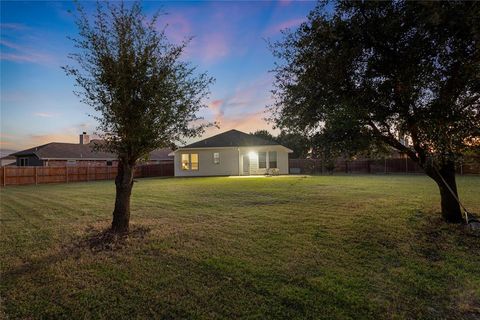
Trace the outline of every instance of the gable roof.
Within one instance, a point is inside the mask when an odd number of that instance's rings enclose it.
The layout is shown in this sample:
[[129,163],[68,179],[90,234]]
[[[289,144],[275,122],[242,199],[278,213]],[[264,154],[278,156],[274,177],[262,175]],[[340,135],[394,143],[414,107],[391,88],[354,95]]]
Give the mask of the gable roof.
[[[88,144],[60,143],[54,142],[21,151],[11,154],[13,156],[17,157],[34,155],[40,159],[74,159],[78,160],[85,159],[112,160],[117,159],[117,155],[108,152],[96,151],[94,149],[95,142],[93,141]],[[170,149],[156,149],[150,153],[149,160],[172,160],[168,155],[171,151]]]
[[181,148],[204,148],[227,147],[234,147],[255,146],[278,145],[280,144],[276,142],[271,141],[249,134],[234,129],[216,135],[200,141],[187,145]]

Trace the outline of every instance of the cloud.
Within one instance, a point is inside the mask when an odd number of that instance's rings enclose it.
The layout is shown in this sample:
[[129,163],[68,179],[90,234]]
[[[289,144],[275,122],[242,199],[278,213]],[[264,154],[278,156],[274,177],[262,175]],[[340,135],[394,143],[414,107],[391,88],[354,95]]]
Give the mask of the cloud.
[[[271,96],[269,91],[271,84],[271,75],[267,74],[259,77],[255,80],[245,85],[237,87],[234,93],[224,98],[212,100],[208,105],[208,109],[213,117],[208,119],[217,122],[221,132],[232,129],[236,129],[246,132],[252,132],[256,130],[263,129],[272,131],[272,126],[265,121],[265,106],[271,102]],[[218,133],[219,129],[213,127],[206,130],[205,137]]]
[[54,113],[42,112],[37,112],[35,113],[34,114],[34,115],[39,117],[48,118],[56,117],[59,114]]
[[1,23],[0,26],[1,29],[4,30],[13,30],[18,31],[30,29],[26,25],[17,23]]
[[196,47],[197,51],[200,47],[199,53],[200,57],[204,62],[209,63],[214,62],[228,55],[230,51],[230,46],[227,40],[227,35],[221,32],[217,32],[200,38],[196,42]]
[[263,34],[266,36],[272,36],[279,33],[283,30],[292,28],[298,26],[307,20],[304,16],[300,18],[295,18],[287,20],[269,27],[265,30]]
[[165,33],[168,39],[174,43],[179,44],[185,40],[192,36],[192,30],[190,22],[186,17],[180,14],[165,14],[167,15],[161,16],[157,24],[157,29],[162,31],[165,27]]
[[[18,44],[2,39],[0,41],[0,45],[3,47],[1,51],[1,60],[7,61],[18,62],[22,62],[42,64],[46,64],[50,65],[56,61],[54,57],[46,53],[38,52],[34,49],[29,47]],[[8,50],[10,52],[4,52]]]

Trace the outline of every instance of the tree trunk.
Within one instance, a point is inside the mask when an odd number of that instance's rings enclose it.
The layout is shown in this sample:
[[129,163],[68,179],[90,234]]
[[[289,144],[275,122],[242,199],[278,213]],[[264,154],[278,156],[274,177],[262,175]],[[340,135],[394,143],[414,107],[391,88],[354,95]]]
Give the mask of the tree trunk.
[[130,207],[130,201],[131,193],[133,185],[133,177],[134,169],[133,165],[123,161],[119,161],[118,166],[118,171],[117,175],[115,179],[116,188],[116,192],[115,207],[113,213],[113,219],[112,223],[111,230],[116,233],[125,233],[129,231]]
[[[449,161],[449,162],[439,169],[438,172],[432,169],[427,172],[429,176],[433,178],[436,182],[439,188],[441,197],[441,209],[443,218],[448,222],[453,223],[461,223],[463,220],[461,211],[460,206],[457,200],[458,199],[458,195],[455,176],[455,166],[453,161]],[[451,192],[446,185],[450,186]],[[455,197],[453,196],[451,190],[455,195]]]

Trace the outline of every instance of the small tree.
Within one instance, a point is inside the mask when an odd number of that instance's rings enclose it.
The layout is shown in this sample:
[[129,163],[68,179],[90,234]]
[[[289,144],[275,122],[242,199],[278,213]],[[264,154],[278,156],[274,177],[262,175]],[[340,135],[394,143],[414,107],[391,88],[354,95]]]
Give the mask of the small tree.
[[157,31],[158,13],[150,20],[142,13],[141,4],[136,2],[127,7],[124,3],[103,5],[98,1],[95,14],[90,20],[84,9],[78,4],[76,24],[79,30],[79,37],[73,39],[78,52],[70,55],[77,65],[64,67],[65,72],[74,78],[78,87],[82,89],[78,94],[83,102],[91,106],[96,112],[95,118],[99,123],[98,129],[103,139],[96,147],[118,155],[118,173],[115,180],[116,196],[111,231],[118,233],[129,232],[130,200],[133,184],[134,167],[137,161],[156,148],[170,146],[186,137],[194,137],[202,132],[207,124],[200,124],[196,112],[204,106],[203,102],[208,93],[208,86],[214,81],[205,74],[196,74],[195,68],[179,59],[188,41],[178,45],[169,44],[163,31]]
[[[446,185],[449,185],[456,197],[455,161],[463,151],[480,139],[480,4],[476,2],[419,2],[399,1],[383,2],[353,1],[340,1],[331,3],[322,2],[310,13],[308,21],[292,33],[285,33],[282,40],[272,45],[273,54],[280,60],[275,69],[275,103],[270,108],[273,113],[272,119],[278,127],[307,133],[313,136],[320,133],[338,143],[352,142],[358,137],[387,144],[406,154],[423,168],[427,175],[434,179],[440,188],[442,214],[448,222],[462,222],[460,207]],[[401,143],[398,133],[406,134],[413,142],[412,146]]]

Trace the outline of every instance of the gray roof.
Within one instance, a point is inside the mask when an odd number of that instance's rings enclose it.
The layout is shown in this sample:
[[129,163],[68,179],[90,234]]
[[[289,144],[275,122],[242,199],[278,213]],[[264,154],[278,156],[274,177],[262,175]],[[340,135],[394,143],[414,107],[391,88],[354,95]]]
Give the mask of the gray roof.
[[[12,155],[17,157],[34,155],[40,159],[77,159],[75,160],[88,159],[111,160],[117,159],[116,155],[112,153],[94,150],[95,141],[90,142],[92,143],[86,144],[62,143],[53,142],[14,153]],[[156,149],[150,153],[149,160],[170,160],[173,159],[167,155],[172,151],[169,149]]]
[[279,143],[272,141],[267,140],[262,138],[233,129],[216,135],[206,139],[185,146],[182,148],[201,148],[224,147],[235,147],[254,146],[275,145],[279,145]]

